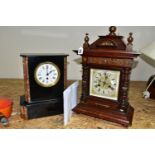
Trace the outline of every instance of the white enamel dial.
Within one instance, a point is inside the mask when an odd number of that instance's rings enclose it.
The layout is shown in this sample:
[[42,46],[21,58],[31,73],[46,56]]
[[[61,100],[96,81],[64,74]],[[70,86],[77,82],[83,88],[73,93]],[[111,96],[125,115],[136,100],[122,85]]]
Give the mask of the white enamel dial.
[[51,87],[55,85],[56,85],[60,78],[60,71],[58,67],[54,63],[50,62],[44,62],[42,63],[41,63],[36,67],[34,75],[36,81],[40,86],[45,87]]
[[90,90],[90,95],[104,98],[116,100],[118,99],[118,91],[119,85],[120,71],[105,70],[101,69],[91,69]]

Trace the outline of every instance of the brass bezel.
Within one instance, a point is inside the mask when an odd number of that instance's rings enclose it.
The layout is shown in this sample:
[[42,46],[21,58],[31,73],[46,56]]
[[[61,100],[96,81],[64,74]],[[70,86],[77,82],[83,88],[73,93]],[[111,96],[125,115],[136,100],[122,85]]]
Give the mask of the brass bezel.
[[[54,63],[49,61],[44,62],[40,63],[39,63],[35,69],[34,74],[34,78],[37,84],[43,87],[48,87],[46,88],[50,87],[55,86],[58,82],[60,78],[60,76],[61,76],[59,67]],[[56,69],[58,73],[58,76],[55,82],[51,84],[47,85],[44,84],[40,82],[37,78],[37,77],[36,73],[39,67],[43,65],[46,65],[44,64],[49,64],[53,65]]]

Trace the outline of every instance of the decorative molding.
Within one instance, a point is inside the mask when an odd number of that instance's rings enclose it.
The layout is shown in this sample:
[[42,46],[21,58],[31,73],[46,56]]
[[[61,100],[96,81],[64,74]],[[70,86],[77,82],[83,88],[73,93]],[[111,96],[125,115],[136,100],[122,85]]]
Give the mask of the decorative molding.
[[98,46],[102,46],[100,47],[105,46],[112,47],[116,45],[111,41],[108,40],[103,42]]
[[89,94],[89,86],[88,88],[89,78],[88,80],[89,76],[89,66],[85,65],[83,65],[83,72],[82,79],[83,77],[82,84],[82,91],[81,100],[83,101]]
[[94,57],[88,57],[87,62],[89,64],[96,64],[107,65],[111,65],[112,64],[118,67],[123,67],[121,66],[126,67],[131,67],[133,63],[133,60],[129,59],[123,59],[109,58]]
[[122,112],[126,111],[129,105],[128,100],[128,93],[129,83],[131,71],[131,68],[124,68],[122,71],[122,76],[121,80],[123,81],[121,86],[119,87],[121,87],[120,90],[121,95],[120,102],[120,111]]

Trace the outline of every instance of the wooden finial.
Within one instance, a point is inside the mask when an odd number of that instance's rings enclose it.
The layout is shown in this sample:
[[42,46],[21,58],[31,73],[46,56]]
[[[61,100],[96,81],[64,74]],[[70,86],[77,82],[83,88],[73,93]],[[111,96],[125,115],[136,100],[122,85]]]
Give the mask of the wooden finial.
[[132,44],[134,39],[132,35],[134,34],[130,32],[129,35],[128,40],[127,38],[128,44],[126,45],[134,45]]
[[83,48],[88,48],[89,46],[89,39],[88,35],[90,34],[86,33],[86,35],[84,39],[85,43],[84,41]]
[[111,26],[110,28],[109,26],[109,31],[110,31],[109,35],[113,35],[113,36],[117,35],[115,33],[117,29],[116,26]]
[[133,50],[133,41],[134,39],[132,35],[134,34],[130,32],[129,35],[128,39],[126,40],[128,41],[127,46],[127,50]]

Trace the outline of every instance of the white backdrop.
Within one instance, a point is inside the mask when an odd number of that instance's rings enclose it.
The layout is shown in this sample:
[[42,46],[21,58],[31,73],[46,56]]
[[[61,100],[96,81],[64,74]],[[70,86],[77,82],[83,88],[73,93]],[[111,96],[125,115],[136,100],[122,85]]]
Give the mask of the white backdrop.
[[[81,57],[73,53],[72,50],[77,49],[82,46],[85,33],[88,32],[90,39],[90,43],[94,42],[98,37],[98,35],[104,35],[108,34],[108,27],[100,26],[60,26],[56,27],[52,26],[44,27],[35,26],[31,27],[17,27],[13,26],[3,27],[1,25],[0,30],[0,78],[23,78],[22,60],[19,53],[57,53],[55,52],[69,54],[68,61],[68,79],[77,79],[75,80],[81,79],[81,65],[76,62],[76,58],[77,59]],[[124,36],[124,39],[126,43],[129,31],[134,33],[134,50],[138,51],[145,46],[155,40],[155,27],[151,26],[117,26],[117,34]],[[138,63],[137,67],[132,70],[131,80],[135,80],[146,81],[150,75],[155,74],[155,68],[141,59],[142,58],[138,58]]]

